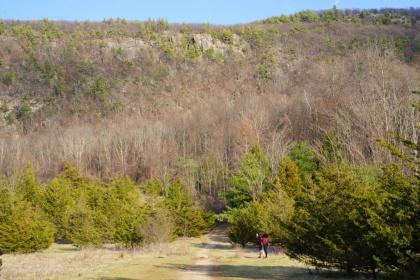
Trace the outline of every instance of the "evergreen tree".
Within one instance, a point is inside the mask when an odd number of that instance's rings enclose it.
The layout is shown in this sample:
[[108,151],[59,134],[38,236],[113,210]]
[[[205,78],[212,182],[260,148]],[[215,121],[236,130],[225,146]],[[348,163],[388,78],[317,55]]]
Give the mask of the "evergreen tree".
[[286,156],[279,163],[278,175],[277,179],[275,183],[278,187],[282,189],[291,197],[296,197],[300,195],[302,191],[302,182],[297,165]]
[[0,254],[15,252],[20,253],[29,253],[48,248],[52,243],[54,236],[54,228],[46,219],[41,212],[26,201],[13,201],[13,208],[9,211],[10,217],[3,214],[0,223]]
[[27,164],[24,168],[22,172],[18,178],[16,187],[17,191],[22,197],[25,200],[32,203],[34,205],[39,205],[41,202],[41,185],[36,178],[33,170],[31,166]]
[[135,184],[127,177],[122,178],[116,178],[107,185],[113,191],[113,195],[118,199],[114,203],[114,207],[109,207],[106,211],[108,218],[116,216],[114,228],[115,228],[114,239],[117,242],[127,247],[132,247],[139,244],[143,239],[140,230],[141,224],[145,219],[143,206],[141,202],[140,193]]
[[252,201],[256,201],[263,190],[271,185],[270,181],[271,173],[268,161],[259,146],[254,146],[242,159],[239,165],[239,167],[231,178],[231,185],[226,195],[228,207],[241,207],[247,202]]
[[316,156],[313,150],[306,143],[302,142],[300,143],[296,143],[292,145],[289,152],[289,156],[292,161],[298,166],[302,179],[311,176],[319,167],[319,160]]
[[268,217],[269,213],[263,208],[263,205],[257,202],[249,202],[246,206],[241,208],[237,208],[231,212],[231,219],[229,224],[229,228],[228,235],[231,241],[240,244],[243,248],[249,242],[255,241],[256,234],[263,231],[267,231],[268,227]]
[[70,215],[74,207],[75,203],[74,197],[72,195],[72,190],[68,181],[62,178],[58,178],[50,181],[45,187],[44,191],[42,195],[42,208],[49,218],[50,222],[54,224],[56,228],[56,239],[63,239],[67,238],[67,234],[69,229],[68,223]]
[[171,214],[175,225],[175,231],[176,235],[181,236],[196,236],[200,235],[207,226],[206,222],[204,218],[204,211],[196,206],[195,202],[188,191],[185,187],[181,185],[178,180],[169,186],[169,190],[168,195],[165,199],[165,205]]
[[398,198],[398,194],[389,192],[388,188],[383,188],[374,172],[366,172],[367,167],[357,167],[341,164],[337,166],[324,166],[321,171],[317,173],[314,181],[311,186],[311,190],[302,196],[301,203],[297,205],[292,219],[285,223],[286,235],[283,241],[288,250],[290,256],[320,267],[334,267],[345,271],[349,274],[355,271],[370,271],[375,278],[378,271],[384,271],[391,263],[395,265],[398,258],[403,255],[411,236],[411,230],[404,212],[394,212],[398,209],[403,211],[403,207],[395,205],[392,198]]
[[93,217],[93,213],[88,209],[83,208],[83,206],[79,206],[74,212],[72,212],[69,218],[67,238],[77,247],[84,247],[92,245],[93,246],[98,246],[102,244],[101,236],[99,231],[95,226]]
[[[389,264],[389,269],[392,273],[396,273],[400,279],[406,278],[407,279],[420,278],[420,156],[420,142],[417,136],[420,130],[420,126],[416,125],[411,139],[397,133],[392,134],[396,144],[380,139],[377,141],[389,150],[396,160],[392,166],[385,167],[382,182],[383,187],[387,190],[390,195],[387,201],[388,216],[392,224],[400,230],[404,230],[408,235],[403,243],[397,243],[394,249],[398,258]],[[420,109],[420,102],[417,101],[412,104],[414,116],[418,116]],[[420,91],[412,91],[416,96],[420,95]],[[397,271],[394,270],[397,266]]]

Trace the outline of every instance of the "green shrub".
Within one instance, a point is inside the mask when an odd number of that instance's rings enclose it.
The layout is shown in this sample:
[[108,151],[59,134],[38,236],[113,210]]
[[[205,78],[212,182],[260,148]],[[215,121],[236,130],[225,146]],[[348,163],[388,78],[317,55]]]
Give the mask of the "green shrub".
[[310,146],[305,143],[296,143],[291,146],[289,153],[290,159],[297,165],[302,176],[302,178],[312,175],[318,168],[320,163],[319,160]]
[[90,93],[91,96],[95,99],[101,102],[105,102],[106,101],[107,93],[105,80],[103,76],[98,76],[95,81],[91,88]]
[[140,193],[135,184],[128,178],[124,177],[125,178],[115,178],[109,183],[107,187],[112,190],[111,195],[116,198],[115,203],[113,207],[107,203],[105,206],[107,217],[110,218],[117,213],[113,227],[115,228],[114,239],[117,242],[127,247],[133,247],[139,244],[142,240],[142,236],[140,230],[141,223],[145,220],[143,206],[141,202]]
[[296,14],[293,16],[299,19],[299,21],[304,22],[315,22],[319,20],[319,15],[311,11],[307,10],[308,11],[303,11]]
[[10,72],[6,72],[3,78],[3,83],[7,86],[8,86],[12,85],[15,78],[14,73],[9,71]]
[[265,45],[267,45],[267,43],[270,38],[270,34],[264,30],[263,29],[259,29],[248,27],[244,28],[242,28],[240,34],[242,40],[244,40],[249,43],[252,49],[257,49],[257,50],[261,48]]
[[387,25],[391,24],[392,22],[392,15],[389,13],[384,13],[384,14],[379,16],[378,20],[380,24]]
[[285,223],[285,236],[282,242],[288,249],[288,254],[292,257],[319,267],[337,268],[350,274],[354,271],[363,271],[370,272],[375,276],[378,271],[386,271],[389,267],[398,266],[399,261],[410,259],[409,249],[413,231],[410,218],[414,215],[413,208],[401,206],[409,202],[404,199],[415,196],[415,189],[406,183],[398,184],[392,183],[387,186],[379,183],[378,176],[371,172],[366,172],[366,167],[356,167],[343,164],[336,166],[323,167],[321,172],[317,172],[315,179],[296,205],[294,214],[291,220]]
[[[298,174],[297,169],[295,175],[290,178],[282,178],[281,182],[277,180],[274,188],[266,189],[259,197],[257,201],[249,202],[239,208],[228,208],[228,211],[221,215],[221,218],[229,222],[229,231],[228,235],[231,240],[244,246],[249,242],[255,241],[255,234],[265,232],[270,234],[271,240],[275,243],[281,242],[284,238],[285,232],[282,225],[292,217],[294,200],[285,191],[287,183],[292,183]],[[286,170],[287,174],[282,174],[286,176],[292,174]]]
[[299,171],[297,165],[286,156],[279,162],[278,173],[276,183],[277,187],[282,189],[287,195],[294,198],[300,196],[302,192],[302,182]]
[[175,226],[170,212],[161,205],[154,208],[143,223],[139,229],[140,235],[142,236],[142,240],[144,244],[160,244],[168,242],[173,240],[176,238],[175,231]]
[[32,115],[32,110],[30,106],[28,104],[24,103],[16,108],[16,118],[19,120],[23,121],[31,119]]
[[217,31],[216,30],[214,37],[219,40],[228,45],[232,45],[234,43],[233,34],[231,30],[226,28],[221,29],[223,30]]
[[1,35],[5,32],[6,28],[4,22],[0,22],[0,35]]
[[156,197],[157,196],[165,196],[168,194],[167,187],[161,180],[157,179],[151,179],[149,180],[148,180],[141,185],[141,188],[144,193],[150,196]]
[[52,180],[45,186],[44,191],[42,195],[42,208],[47,215],[50,222],[54,224],[56,228],[56,239],[65,239],[68,237],[69,225],[68,226],[69,219],[75,204],[75,198],[72,193],[71,184],[70,182],[62,178],[57,178]]
[[251,202],[246,206],[242,208],[236,208],[231,214],[232,216],[229,225],[228,238],[232,241],[239,244],[244,247],[248,242],[252,242],[255,240],[256,234],[267,230],[267,220],[268,222],[267,211],[263,209],[262,205],[256,202]]
[[175,228],[175,234],[179,236],[198,236],[207,228],[207,224],[205,218],[205,214],[203,210],[196,206],[195,202],[188,190],[178,181],[171,184],[168,188],[168,193],[164,201],[165,206],[171,214],[174,222]]
[[40,205],[42,198],[41,196],[42,194],[41,184],[40,183],[35,176],[32,166],[28,165],[24,167],[24,168],[21,174],[19,175],[16,186],[17,193],[22,197],[22,199],[32,203],[32,205]]
[[268,65],[263,63],[258,63],[256,67],[257,67],[257,73],[259,78],[267,80],[271,80],[273,75],[271,70],[269,66]]
[[87,209],[76,209],[69,217],[68,228],[69,228],[67,236],[70,241],[77,247],[98,246],[102,244],[101,235],[99,231],[95,226],[93,217],[93,213]]
[[4,217],[0,220],[0,254],[11,253],[15,252],[18,253],[29,253],[48,248],[52,243],[54,236],[54,227],[48,222],[40,211],[24,201],[15,201],[12,209],[8,209],[10,216]]
[[267,18],[267,19],[263,21],[263,23],[270,24],[288,23],[292,20],[290,18],[289,16],[281,15],[282,16],[278,16]]
[[219,63],[222,63],[224,59],[223,58],[223,54],[219,52],[215,51],[213,47],[209,47],[211,48],[206,49],[204,53],[205,57],[208,59],[213,60]]

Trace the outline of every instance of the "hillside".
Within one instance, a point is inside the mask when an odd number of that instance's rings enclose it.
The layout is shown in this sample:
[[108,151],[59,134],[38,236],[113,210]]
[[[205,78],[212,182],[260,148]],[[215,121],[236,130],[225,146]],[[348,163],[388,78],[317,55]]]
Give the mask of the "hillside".
[[0,104],[0,173],[8,175],[30,162],[42,179],[52,178],[64,160],[70,160],[84,173],[100,177],[108,177],[115,174],[127,174],[137,180],[154,177],[167,178],[182,175],[192,182],[187,166],[201,166],[211,161],[229,168],[254,144],[259,143],[268,154],[273,166],[292,141],[306,141],[315,145],[328,132],[339,138],[350,161],[357,163],[379,163],[389,159],[388,154],[376,144],[376,137],[388,138],[388,131],[396,131],[414,138],[415,113],[409,109],[411,91],[419,88],[420,34],[415,10],[406,10],[402,15],[344,12],[335,11],[322,16],[309,12],[304,12],[288,17],[276,17],[250,24],[225,27],[208,25],[170,25],[163,20],[140,22],[128,22],[123,19],[110,19],[102,22],[4,21],[0,24]]
[[[318,279],[347,277],[381,279],[420,279],[420,147],[419,143],[420,83],[420,9],[340,10],[334,9],[319,12],[303,11],[293,15],[272,17],[248,24],[229,26],[169,24],[164,20],[129,22],[123,19],[107,19],[102,22],[0,21],[0,243],[0,272],[5,279],[72,277],[111,279],[125,277],[136,279],[157,272],[164,278],[219,279],[270,279],[274,278]],[[168,258],[160,258],[166,247]]]

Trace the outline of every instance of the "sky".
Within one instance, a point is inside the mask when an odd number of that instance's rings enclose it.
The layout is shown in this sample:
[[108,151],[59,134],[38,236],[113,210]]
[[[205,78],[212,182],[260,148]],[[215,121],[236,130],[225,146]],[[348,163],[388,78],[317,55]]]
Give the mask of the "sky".
[[15,19],[24,20],[43,19],[47,18],[53,20],[84,20],[101,21],[107,18],[124,18],[128,20],[140,20],[164,18],[171,23],[209,23],[226,25],[240,23],[245,23],[277,15],[288,14],[307,9],[318,10],[331,8],[335,3],[339,9],[352,8],[410,7],[420,7],[420,0],[329,0],[152,0],[146,1],[140,0],[37,0],[0,0],[0,19]]

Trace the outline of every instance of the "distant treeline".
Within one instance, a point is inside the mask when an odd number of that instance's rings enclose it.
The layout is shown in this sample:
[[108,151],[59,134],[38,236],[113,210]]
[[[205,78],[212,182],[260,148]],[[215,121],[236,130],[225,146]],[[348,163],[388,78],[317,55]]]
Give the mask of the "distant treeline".
[[418,19],[420,19],[420,8],[411,8],[403,9],[393,8],[371,9],[350,9],[338,10],[335,5],[333,8],[329,10],[313,11],[309,10],[298,12],[292,15],[283,15],[270,17],[262,21],[264,23],[276,24],[276,23],[299,22],[320,22],[343,21],[347,21],[380,24],[402,24],[410,26],[415,25]]

